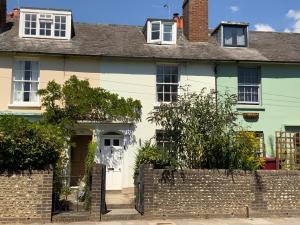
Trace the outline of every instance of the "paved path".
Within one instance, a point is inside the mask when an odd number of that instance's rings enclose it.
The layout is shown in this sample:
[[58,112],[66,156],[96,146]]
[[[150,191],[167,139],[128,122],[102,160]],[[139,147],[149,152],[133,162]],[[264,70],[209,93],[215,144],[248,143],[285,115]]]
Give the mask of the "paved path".
[[[130,221],[98,222],[85,222],[73,223],[69,223],[69,225],[300,225],[300,217],[298,218],[267,218],[245,219],[210,219],[204,220],[206,219],[200,220],[176,220],[144,221]],[[67,225],[65,224],[52,223],[54,224],[45,224],[48,225]]]

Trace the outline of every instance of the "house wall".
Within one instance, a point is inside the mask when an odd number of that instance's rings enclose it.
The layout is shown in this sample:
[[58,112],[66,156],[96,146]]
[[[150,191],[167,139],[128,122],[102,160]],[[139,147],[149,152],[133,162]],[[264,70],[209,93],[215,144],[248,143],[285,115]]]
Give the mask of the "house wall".
[[[104,59],[77,57],[47,56],[40,56],[36,58],[40,61],[40,88],[45,88],[47,83],[53,79],[62,85],[71,75],[77,75],[80,79],[84,79],[88,78],[92,86],[100,86],[112,92],[124,97],[130,97],[141,100],[143,108],[142,120],[134,129],[133,139],[126,150],[124,155],[123,188],[133,187],[133,181],[134,161],[138,149],[145,141],[154,137],[157,127],[147,121],[148,114],[159,104],[156,101],[156,67],[157,63],[175,63],[173,62],[159,62],[138,60]],[[213,64],[205,63],[179,63],[180,75],[180,85],[186,88],[191,92],[199,92],[206,87],[208,91],[215,88],[214,68]],[[12,82],[12,67],[15,58],[25,58],[21,56],[9,56],[0,56],[0,97],[0,113],[10,112],[22,115],[29,115],[32,119],[32,115],[40,115],[43,109],[40,107],[32,107],[28,108],[10,106]],[[98,127],[98,131],[103,131],[102,133],[127,129],[125,125],[116,124],[114,125],[107,125]],[[101,145],[99,138],[99,146]]]
[[[295,131],[300,131],[300,120],[299,116],[300,98],[300,94],[299,90],[300,84],[300,65],[260,64],[255,65],[261,67],[261,104],[256,106],[246,105],[238,105],[237,108],[241,113],[248,112],[252,112],[259,113],[259,119],[256,121],[246,121],[240,114],[239,119],[239,123],[250,130],[255,131],[263,131],[265,140],[267,155],[272,157],[276,153],[275,144],[275,131],[288,131],[292,129]],[[237,78],[237,72],[238,64],[229,63],[218,65],[217,86],[218,91],[222,93],[226,92],[237,94],[237,87],[238,83]]]
[[[100,66],[101,76],[101,87],[125,97],[130,97],[141,100],[143,108],[142,121],[137,124],[134,132],[133,143],[130,144],[125,152],[124,159],[124,167],[128,169],[123,175],[123,187],[133,187],[134,160],[138,149],[145,141],[154,137],[157,126],[147,121],[148,114],[159,104],[156,101],[156,67],[157,63],[165,63],[163,62],[124,60],[101,60]],[[190,85],[188,90],[199,92],[205,87],[209,90],[215,88],[214,68],[212,64],[188,63],[179,63],[180,73],[180,86]]]
[[12,81],[13,65],[15,60],[22,59],[28,60],[33,59],[38,60],[40,64],[40,81],[39,88],[45,88],[48,82],[54,80],[58,83],[62,84],[69,79],[71,75],[76,75],[80,79],[89,79],[91,86],[99,86],[100,80],[99,66],[99,62],[97,58],[74,57],[52,56],[24,56],[20,55],[16,56],[12,55],[0,55],[0,101],[0,113],[9,112],[22,115],[39,115],[42,111],[41,107],[17,107],[12,105]]

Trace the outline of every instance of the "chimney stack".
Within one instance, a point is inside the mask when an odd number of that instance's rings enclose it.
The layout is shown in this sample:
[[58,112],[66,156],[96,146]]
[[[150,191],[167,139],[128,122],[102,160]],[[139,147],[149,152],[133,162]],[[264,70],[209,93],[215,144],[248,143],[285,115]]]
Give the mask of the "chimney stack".
[[175,21],[177,25],[177,29],[183,29],[183,18],[179,16],[179,13],[174,13],[173,16],[174,23]]
[[183,28],[184,34],[189,41],[194,42],[208,42],[208,0],[184,0],[183,5]]
[[6,24],[7,10],[6,4],[6,0],[0,0],[0,30],[1,32],[4,28]]

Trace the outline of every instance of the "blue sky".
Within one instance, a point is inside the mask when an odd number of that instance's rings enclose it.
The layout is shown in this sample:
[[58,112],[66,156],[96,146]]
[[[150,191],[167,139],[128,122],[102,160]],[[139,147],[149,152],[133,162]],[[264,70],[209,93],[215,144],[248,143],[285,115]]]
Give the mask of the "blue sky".
[[[60,8],[72,9],[75,21],[93,23],[143,25],[147,17],[162,18],[168,18],[169,10],[162,5],[169,4],[171,9],[171,13],[176,12],[181,13],[181,8],[183,0],[12,0],[8,0],[8,9],[10,10],[14,7],[18,6],[19,1],[21,6]],[[216,27],[219,22],[224,20],[244,22],[249,22],[251,25],[251,29],[284,31],[300,32],[300,0],[209,0],[209,24],[210,28]]]

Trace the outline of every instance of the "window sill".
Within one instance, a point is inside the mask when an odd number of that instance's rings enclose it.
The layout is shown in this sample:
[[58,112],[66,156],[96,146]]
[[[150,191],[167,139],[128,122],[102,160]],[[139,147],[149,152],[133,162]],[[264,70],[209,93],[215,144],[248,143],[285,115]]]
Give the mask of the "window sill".
[[9,108],[36,108],[40,109],[41,107],[42,106],[38,103],[11,103],[13,104],[9,104],[8,107]]
[[245,105],[239,104],[236,106],[236,110],[247,111],[247,110],[250,111],[265,111],[265,107],[264,107],[260,105]]

